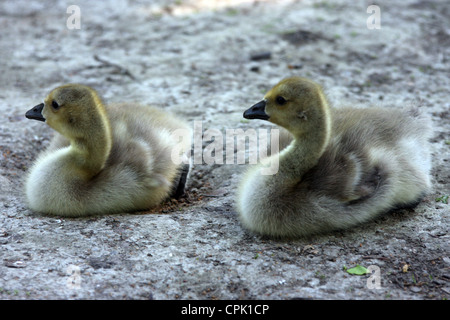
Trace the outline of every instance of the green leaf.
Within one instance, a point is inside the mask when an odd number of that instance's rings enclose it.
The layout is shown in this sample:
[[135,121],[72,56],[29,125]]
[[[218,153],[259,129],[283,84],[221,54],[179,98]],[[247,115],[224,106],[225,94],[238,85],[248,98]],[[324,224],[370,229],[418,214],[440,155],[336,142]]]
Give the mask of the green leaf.
[[447,195],[443,195],[443,196],[436,198],[435,199],[436,202],[441,202],[445,204],[449,204],[448,203],[449,196]]
[[345,270],[350,274],[357,275],[363,275],[369,273],[369,272],[365,267],[358,265],[355,266],[355,267],[348,269]]

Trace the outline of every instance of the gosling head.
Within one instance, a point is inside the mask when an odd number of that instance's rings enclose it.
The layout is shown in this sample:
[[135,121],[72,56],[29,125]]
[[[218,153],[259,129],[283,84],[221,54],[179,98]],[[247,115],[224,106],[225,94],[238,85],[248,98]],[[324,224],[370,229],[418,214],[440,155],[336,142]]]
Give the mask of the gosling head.
[[296,77],[291,77],[281,81],[266,93],[263,100],[254,105],[243,113],[244,118],[249,119],[258,119],[267,120],[283,127],[294,134],[302,134],[315,128],[317,121],[321,121],[326,116],[327,108],[327,103],[325,98],[319,85],[312,81],[304,78]]
[[69,138],[84,138],[94,128],[99,128],[102,124],[102,120],[106,115],[106,113],[100,99],[95,91],[91,88],[83,85],[75,84],[68,84],[57,88],[51,91],[42,103],[34,107],[25,114],[27,118],[46,122],[51,127],[63,135]]

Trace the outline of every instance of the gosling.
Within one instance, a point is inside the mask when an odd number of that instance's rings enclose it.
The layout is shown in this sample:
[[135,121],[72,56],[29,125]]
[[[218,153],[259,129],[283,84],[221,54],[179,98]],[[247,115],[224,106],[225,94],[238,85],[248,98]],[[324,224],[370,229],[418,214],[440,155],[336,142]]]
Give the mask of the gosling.
[[166,112],[152,107],[132,104],[120,104],[105,106],[96,91],[90,87],[78,84],[67,84],[52,90],[42,103],[29,110],[26,114],[26,118],[43,121],[57,132],[46,151],[41,153],[30,170],[25,182],[25,193],[30,209],[45,214],[72,217],[99,215],[146,210],[156,206],[171,196],[178,197],[183,196],[189,169],[189,163],[191,143],[191,132],[187,124]]
[[[418,203],[431,187],[430,176],[431,161],[428,141],[431,134],[430,120],[416,109],[402,110],[383,108],[358,109],[354,108],[331,108],[320,86],[311,80],[298,77],[283,79],[265,95],[264,99],[244,112],[244,118],[267,120],[288,130],[293,138],[289,146],[248,171],[239,186],[237,196],[237,208],[242,225],[255,233],[276,238],[297,238],[350,228],[373,219],[381,214],[396,208],[407,207]],[[272,162],[278,163],[278,171],[274,174],[268,174],[263,171]]]

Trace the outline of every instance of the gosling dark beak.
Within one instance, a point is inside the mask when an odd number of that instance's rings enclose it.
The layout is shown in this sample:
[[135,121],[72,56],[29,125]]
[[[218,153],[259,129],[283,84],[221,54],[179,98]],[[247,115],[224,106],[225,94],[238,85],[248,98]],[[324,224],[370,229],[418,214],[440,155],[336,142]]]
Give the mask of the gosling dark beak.
[[42,103],[34,107],[25,113],[26,118],[31,119],[42,121],[43,121],[47,120],[42,116],[42,111],[44,107],[44,103]]
[[263,100],[254,105],[244,112],[243,117],[247,119],[258,119],[267,120],[270,118],[265,112],[266,101]]

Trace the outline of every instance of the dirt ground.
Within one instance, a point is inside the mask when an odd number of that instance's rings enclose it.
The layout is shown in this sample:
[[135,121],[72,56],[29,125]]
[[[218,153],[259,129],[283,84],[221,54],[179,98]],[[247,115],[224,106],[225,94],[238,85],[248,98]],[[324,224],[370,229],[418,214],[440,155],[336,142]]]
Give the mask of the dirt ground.
[[[368,29],[367,21],[374,12],[367,12],[369,1],[246,1],[242,0],[104,1],[19,1],[0,2],[0,299],[430,299],[437,300],[448,299],[450,292],[449,222],[450,166],[450,87],[449,70],[450,48],[450,7],[447,1],[377,1],[380,11],[380,29]],[[37,155],[48,143],[52,133],[44,123],[25,119],[24,112],[40,103],[51,88],[67,83],[79,82],[95,87],[107,102],[134,101],[158,106],[202,125],[202,129],[216,129],[225,134],[227,128],[269,128],[266,122],[242,120],[243,111],[261,99],[265,91],[281,79],[291,75],[310,77],[323,85],[332,104],[379,105],[420,105],[432,118],[435,130],[432,140],[433,168],[433,190],[416,208],[389,213],[370,223],[348,231],[293,241],[276,241],[251,234],[239,225],[234,205],[235,191],[246,165],[230,164],[196,164],[192,172],[188,197],[149,212],[77,219],[43,216],[27,209],[22,190],[25,174]],[[375,268],[374,274],[352,275],[346,271],[358,265]],[[80,29],[76,26],[70,4],[80,8]],[[377,278],[381,286],[371,286]]]

